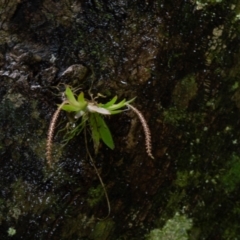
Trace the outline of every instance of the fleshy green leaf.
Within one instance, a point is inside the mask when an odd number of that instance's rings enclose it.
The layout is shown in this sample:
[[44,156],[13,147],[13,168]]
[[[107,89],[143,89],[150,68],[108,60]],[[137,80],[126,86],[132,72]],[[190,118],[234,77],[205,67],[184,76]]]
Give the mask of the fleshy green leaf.
[[132,100],[126,101],[125,99],[120,102],[116,104],[113,104],[116,102],[117,98],[117,96],[115,96],[111,101],[105,104],[99,104],[99,106],[100,106],[107,109],[111,114],[111,115],[120,113],[124,110],[120,110],[120,108],[127,106],[127,104],[129,104],[135,100],[135,98],[131,99]]
[[78,106],[79,104],[77,100],[76,100],[72,91],[68,86],[65,91],[65,95],[66,95],[68,100],[71,105],[73,105]]
[[79,103],[83,103],[84,104],[86,102],[84,98],[84,94],[82,91],[78,96],[78,101]]
[[74,109],[73,107],[71,111],[77,111],[84,110],[86,108],[87,104],[87,102],[85,101],[83,92],[80,93],[78,97],[78,102],[74,96],[73,92],[72,91],[69,87],[67,87],[65,93],[67,97],[69,104],[70,105],[76,107],[76,108],[77,109],[73,110]]
[[117,96],[113,97],[115,98],[111,98],[113,99],[108,102],[104,104],[101,104],[100,106],[105,108],[109,108],[108,107],[113,105],[117,100]]
[[67,97],[69,105],[64,105],[62,108],[63,110],[71,112],[72,111],[78,111],[76,112],[83,110],[87,107],[87,102],[85,101],[83,92],[80,93],[78,97],[78,101],[76,100],[72,91],[69,87],[67,87],[65,93]]
[[97,119],[98,119],[97,121],[99,125],[99,128],[100,136],[103,141],[109,148],[113,150],[115,146],[114,145],[114,144],[111,133],[103,118],[98,114]]
[[110,111],[111,116],[112,115],[117,114],[122,112],[124,110],[112,110],[114,111]]
[[110,110],[116,110],[124,106],[126,100],[124,98],[122,101],[116,104],[112,104],[114,105],[108,107],[107,109]]
[[89,122],[92,134],[92,137],[94,145],[95,153],[99,152],[98,151],[100,140],[100,134],[98,126],[97,117],[95,117],[99,114],[95,113],[92,113],[91,115],[90,113]]
[[94,144],[95,151],[97,154],[100,138],[110,149],[114,149],[114,143],[110,131],[105,122],[100,114],[96,113],[91,113],[89,119],[90,126],[92,131],[92,136]]
[[135,100],[135,98],[132,99],[128,101],[127,101],[124,99],[120,102],[118,104],[114,104],[111,106],[107,108],[112,114],[117,113],[118,109],[119,109],[125,106]]
[[129,104],[135,100],[137,98],[135,97],[125,102],[125,105]]
[[63,105],[61,108],[61,109],[66,111],[69,112],[79,111],[79,107],[73,106],[75,105],[71,105],[65,104],[67,105]]

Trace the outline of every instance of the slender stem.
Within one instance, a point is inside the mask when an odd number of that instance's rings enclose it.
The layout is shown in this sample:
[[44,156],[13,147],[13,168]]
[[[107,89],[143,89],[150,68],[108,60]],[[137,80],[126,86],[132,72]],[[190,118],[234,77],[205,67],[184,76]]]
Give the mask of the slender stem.
[[102,188],[103,188],[107,203],[108,207],[108,212],[107,216],[101,219],[98,220],[103,220],[107,218],[108,218],[111,212],[111,208],[109,199],[106,189],[105,185],[99,173],[97,168],[91,155],[88,148],[86,133],[86,128],[84,128],[84,132],[85,144],[86,150],[90,160],[90,162],[94,168],[95,171],[101,184]]

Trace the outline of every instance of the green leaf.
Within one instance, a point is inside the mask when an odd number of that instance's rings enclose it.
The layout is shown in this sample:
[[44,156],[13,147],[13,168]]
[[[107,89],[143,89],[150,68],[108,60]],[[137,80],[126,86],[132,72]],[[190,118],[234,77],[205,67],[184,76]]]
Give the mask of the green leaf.
[[113,150],[115,146],[114,145],[114,144],[111,133],[103,118],[98,114],[97,119],[98,125],[99,123],[99,128],[100,136],[103,141],[109,148]]
[[117,109],[119,109],[125,106],[135,100],[135,98],[134,98],[132,99],[128,101],[127,101],[124,99],[120,102],[118,104],[114,104],[111,106],[107,108],[111,113],[112,114],[120,113],[116,111],[122,111]]
[[95,152],[97,153],[99,147],[99,143],[100,139],[111,149],[114,149],[114,143],[110,131],[105,122],[100,114],[96,113],[91,113],[89,119],[90,126],[92,131],[92,136],[94,144]]
[[69,112],[79,111],[79,107],[73,106],[75,105],[71,105],[65,104],[67,105],[63,105],[61,108],[61,109],[66,111]]
[[92,137],[94,145],[95,153],[97,153],[99,148],[100,139],[100,135],[97,119],[96,115],[97,116],[98,114],[97,113],[93,113],[91,114],[90,114],[89,118],[89,122],[92,134]]
[[84,94],[82,91],[78,96],[78,101],[79,103],[83,103],[84,104],[86,102],[84,98]]
[[116,95],[113,99],[105,104],[98,104],[100,107],[105,108],[110,111],[111,114],[116,114],[122,112],[122,110],[117,110],[125,106],[135,100],[135,98],[131,99],[132,100],[127,101],[124,99],[120,102],[116,104],[114,103],[117,101],[117,97]]
[[135,97],[125,102],[125,105],[129,104],[135,100],[137,98]]
[[124,98],[122,101],[117,104],[114,104],[106,109],[110,110],[114,110],[124,107],[122,106],[126,106],[125,105],[126,100]]
[[78,102],[75,98],[72,91],[69,87],[67,87],[65,93],[67,97],[69,106],[67,104],[62,107],[63,110],[71,112],[72,111],[77,111],[77,112],[82,110],[84,111],[87,106],[87,102],[85,101],[83,92],[80,93],[78,97]]
[[108,107],[113,105],[117,100],[117,96],[116,95],[113,99],[108,102],[104,104],[100,104],[101,107],[108,108]]
[[120,113],[124,110],[118,110],[121,108],[127,106],[127,104],[129,104],[135,100],[135,98],[131,99],[132,100],[126,101],[125,99],[118,103],[119,104],[113,104],[116,102],[117,98],[117,96],[115,96],[111,101],[105,104],[99,104],[99,106],[103,107],[101,108],[106,108],[111,114],[111,115]]
[[108,111],[112,114],[111,115],[117,114],[122,112],[124,110],[115,110],[111,111],[112,110]]
[[78,101],[76,100],[72,91],[68,86],[65,91],[65,93],[70,104],[77,106],[79,105]]

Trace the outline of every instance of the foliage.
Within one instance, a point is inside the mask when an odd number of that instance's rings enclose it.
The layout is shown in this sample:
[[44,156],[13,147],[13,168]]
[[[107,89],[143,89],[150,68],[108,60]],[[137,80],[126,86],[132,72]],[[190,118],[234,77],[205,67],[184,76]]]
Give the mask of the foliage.
[[125,99],[116,104],[117,96],[113,98],[108,102],[104,104],[98,103],[93,99],[90,101],[84,98],[84,94],[85,93],[81,92],[76,99],[71,89],[67,87],[65,92],[66,98],[65,102],[61,107],[61,109],[70,113],[73,113],[75,121],[76,126],[72,129],[68,129],[65,140],[65,144],[66,143],[81,132],[86,126],[88,124],[91,130],[91,133],[94,145],[95,151],[97,153],[101,139],[110,149],[114,149],[114,144],[111,133],[102,115],[109,115],[121,113],[123,111],[122,108],[127,106],[131,102],[135,99],[127,101]]

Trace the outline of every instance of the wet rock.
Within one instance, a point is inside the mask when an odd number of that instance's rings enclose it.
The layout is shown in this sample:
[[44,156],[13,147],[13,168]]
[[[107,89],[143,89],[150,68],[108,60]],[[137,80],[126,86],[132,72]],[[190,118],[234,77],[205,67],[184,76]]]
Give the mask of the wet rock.
[[0,45],[4,45],[6,43],[10,42],[10,40],[9,33],[5,31],[1,30],[0,31]]
[[24,53],[19,56],[13,55],[15,54],[10,54],[10,55],[15,61],[21,63],[19,64],[28,63],[32,60],[32,54],[31,52],[27,52],[25,53]]
[[20,64],[27,64],[31,65],[37,62],[41,62],[42,59],[40,55],[36,54],[31,53],[33,52],[28,51],[27,52],[20,54],[22,55],[17,56],[13,54],[10,54],[10,55],[14,60]]
[[18,70],[14,70],[10,75],[9,73],[9,77],[13,79],[18,79],[20,76],[21,75],[19,71]]
[[29,88],[28,79],[28,75],[26,75],[22,74],[18,80],[16,82],[16,87],[18,87],[20,89],[24,90],[28,90]]
[[0,71],[0,76],[2,76],[9,77],[10,75],[10,71]]
[[58,71],[58,68],[57,68],[53,66],[53,67],[48,68],[42,71],[41,74],[42,79],[47,81],[50,82],[51,82],[55,79],[57,71]]
[[1,68],[4,64],[4,55],[0,53],[0,66]]
[[[81,9],[81,4],[76,2],[75,2],[71,4],[70,2],[63,0],[57,1],[51,1],[47,0],[43,2],[43,12],[46,18],[51,21],[55,21],[58,23],[56,24],[61,24],[64,26],[68,26],[72,23],[75,18],[77,14]],[[53,17],[54,14],[54,19]]]
[[9,84],[10,84],[14,82],[14,86],[16,87],[20,87],[22,89],[28,89],[28,76],[25,72],[17,70],[12,71],[6,70],[8,71],[0,71],[0,76],[6,78],[4,79],[9,80],[5,82]]
[[[219,222],[219,229],[235,230],[238,208],[236,202],[238,191],[231,196],[232,200],[215,197],[214,202],[214,210],[210,207],[212,200],[212,193],[223,193],[220,182],[218,187],[204,184],[206,175],[217,175],[218,161],[220,170],[226,168],[223,162],[228,159],[229,151],[239,153],[234,139],[239,139],[238,131],[226,133],[226,139],[221,131],[227,125],[234,129],[239,129],[238,114],[234,101],[229,103],[229,95],[234,94],[233,99],[239,108],[239,90],[225,94],[224,89],[231,89],[232,84],[239,81],[239,66],[235,68],[236,74],[230,78],[215,77],[215,64],[224,71],[231,66],[225,63],[228,57],[230,62],[238,61],[238,57],[233,61],[232,56],[239,53],[236,46],[239,38],[239,31],[234,31],[236,38],[227,46],[229,52],[221,53],[226,40],[229,36],[227,28],[231,22],[231,18],[224,15],[218,20],[213,15],[219,1],[209,10],[206,5],[201,11],[194,11],[193,1],[177,1],[166,4],[148,1],[84,1],[80,3],[70,0],[19,1],[7,0],[0,2],[0,23],[1,27],[0,38],[1,55],[0,60],[1,71],[0,92],[5,101],[1,101],[0,128],[1,141],[5,139],[5,144],[0,145],[1,152],[6,151],[5,155],[1,155],[1,190],[11,194],[9,209],[18,209],[22,210],[21,221],[16,222],[17,218],[13,211],[6,216],[6,204],[1,207],[0,220],[7,224],[16,223],[17,234],[16,238],[53,239],[59,237],[63,239],[83,238],[102,239],[143,239],[146,231],[150,231],[159,211],[161,212],[161,226],[177,208],[193,216],[194,221],[203,223],[206,216],[200,213],[208,212],[211,220],[215,216],[236,212],[236,215],[229,215],[234,223]],[[60,159],[54,181],[46,174],[50,184],[40,181],[41,189],[52,194],[41,196],[41,191],[37,188],[34,194],[30,188],[40,176],[45,154],[44,145],[49,122],[60,99],[54,96],[47,87],[42,87],[45,81],[54,86],[54,80],[60,68],[63,73],[58,81],[67,79],[71,85],[75,82],[83,82],[87,76],[87,68],[79,64],[79,60],[90,68],[100,84],[94,85],[96,91],[104,89],[111,95],[137,96],[136,104],[146,117],[152,129],[155,151],[161,151],[154,162],[146,159],[142,133],[139,121],[129,113],[132,120],[129,134],[124,138],[125,134],[115,134],[121,128],[127,133],[126,127],[121,120],[112,132],[117,143],[114,151],[104,152],[104,147],[95,160],[101,170],[111,199],[113,223],[109,219],[97,224],[94,215],[103,216],[105,212],[102,201],[97,201],[91,210],[86,195],[88,187],[97,186],[90,165],[87,174],[79,174],[74,166],[83,161],[85,154],[79,154],[84,145],[80,137],[77,141],[77,147],[72,142],[63,154],[57,154],[65,157]],[[219,108],[208,114],[202,101],[201,89],[204,69],[208,69],[211,91],[220,86],[222,90],[218,96]],[[183,173],[198,168],[203,172],[197,182],[185,181],[177,184],[175,179],[180,180],[182,175],[177,173],[178,168]],[[56,152],[62,149],[59,143],[63,135],[61,132],[53,138]],[[14,189],[5,179],[9,176],[19,182]],[[196,118],[189,107],[198,102],[195,111],[203,109]],[[20,93],[21,86],[40,90]],[[29,227],[27,233],[24,225],[36,222],[37,228]],[[210,129],[209,142],[205,137],[205,125]],[[14,17],[14,28],[10,29],[8,21]],[[206,144],[202,146],[195,144],[195,137]],[[16,15],[21,16],[24,21],[17,23]],[[207,202],[205,212],[199,202]],[[8,30],[19,32],[9,36]],[[161,233],[163,229],[158,229],[153,235]],[[215,119],[220,119],[214,122],[213,127],[208,125]],[[32,106],[32,101],[37,101],[36,108]],[[112,126],[114,120],[106,119]],[[1,234],[7,234],[6,226]],[[226,7],[221,7],[221,16]],[[222,236],[223,232],[217,232],[217,236]],[[126,146],[119,144],[126,140]],[[199,237],[207,239],[207,234]],[[150,84],[152,78],[156,85]],[[213,35],[210,40],[206,35]],[[221,207],[228,209],[225,213]],[[206,122],[202,119],[207,115]],[[210,57],[205,55],[206,50]],[[8,91],[14,86],[14,90]]]
[[13,104],[15,108],[18,108],[24,103],[25,99],[20,93],[9,93],[8,95],[7,93],[6,99],[10,100]]
[[81,81],[82,80],[86,77],[88,70],[86,67],[80,64],[77,64],[73,65],[69,67],[62,73],[61,78],[62,78]]
[[9,1],[1,1],[0,4],[0,28],[3,28],[3,26],[5,30],[8,29],[8,20],[11,19],[11,18],[15,12],[17,8],[18,4],[20,4],[21,1],[11,0]]
[[130,77],[131,80],[138,81],[140,83],[145,83],[150,79],[151,75],[151,73],[149,69],[143,66],[139,66],[133,70]]
[[29,42],[23,42],[16,44],[9,55],[15,61],[19,63],[25,63],[23,64],[33,65],[34,63],[38,63],[44,61],[48,62],[50,60],[51,56],[49,49],[40,44],[36,44],[28,41]]

